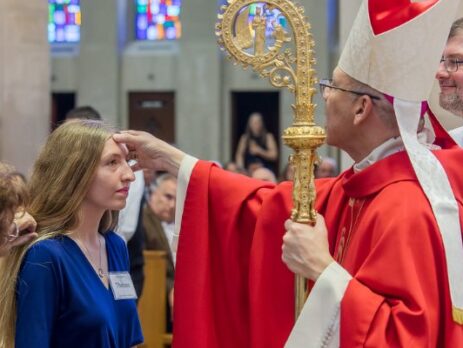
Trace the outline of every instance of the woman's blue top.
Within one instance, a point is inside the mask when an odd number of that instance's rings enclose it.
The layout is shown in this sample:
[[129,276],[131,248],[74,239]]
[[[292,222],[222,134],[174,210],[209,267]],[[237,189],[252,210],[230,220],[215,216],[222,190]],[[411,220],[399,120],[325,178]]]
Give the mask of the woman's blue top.
[[[46,348],[50,347],[83,348],[128,348],[144,342],[134,300],[115,300],[111,288],[106,288],[77,244],[70,237],[63,236],[38,242],[28,250],[21,266],[17,286],[17,312],[15,348]],[[128,272],[129,268],[128,254],[124,241],[112,231],[104,234],[108,261],[109,272]]]

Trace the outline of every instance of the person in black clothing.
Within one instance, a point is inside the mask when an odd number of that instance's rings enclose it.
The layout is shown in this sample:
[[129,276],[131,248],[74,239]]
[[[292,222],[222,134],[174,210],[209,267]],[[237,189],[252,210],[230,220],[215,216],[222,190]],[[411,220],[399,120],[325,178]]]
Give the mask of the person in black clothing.
[[235,156],[235,160],[238,166],[242,167],[249,171],[249,164],[258,161],[262,162],[264,166],[270,169],[274,169],[274,164],[278,157],[278,152],[276,142],[274,136],[266,130],[262,115],[256,112],[250,115],[245,132],[240,138]]

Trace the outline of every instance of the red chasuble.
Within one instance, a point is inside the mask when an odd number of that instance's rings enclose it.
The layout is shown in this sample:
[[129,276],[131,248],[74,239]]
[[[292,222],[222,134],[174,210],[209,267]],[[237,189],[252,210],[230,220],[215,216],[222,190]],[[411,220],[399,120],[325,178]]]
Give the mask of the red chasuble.
[[[452,321],[445,256],[441,237],[430,207],[415,177],[406,153],[401,152],[378,162],[359,173],[348,170],[335,179],[325,179],[317,182],[317,209],[325,218],[329,233],[330,251],[336,259],[353,277],[348,286],[341,303],[341,347],[463,347],[463,328]],[[284,221],[288,218],[291,205],[291,186],[288,182],[275,186],[224,171],[207,162],[199,161],[194,168],[187,191],[178,249],[175,285],[174,348],[280,348],[284,346],[294,323],[294,310],[293,275],[280,260]],[[463,163],[463,152],[459,150],[443,150],[436,153],[447,172],[461,210],[462,206],[463,181],[459,177]]]

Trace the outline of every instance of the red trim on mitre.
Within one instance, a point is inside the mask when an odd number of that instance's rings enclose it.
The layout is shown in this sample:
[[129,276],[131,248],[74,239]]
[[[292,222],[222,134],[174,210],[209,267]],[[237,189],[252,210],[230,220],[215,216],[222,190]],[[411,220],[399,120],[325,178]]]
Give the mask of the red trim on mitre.
[[381,34],[397,27],[420,15],[434,5],[439,0],[428,0],[417,3],[413,3],[408,0],[368,0],[368,7],[370,20],[373,31],[375,35]]
[[[435,134],[435,139],[434,143],[444,149],[452,148],[455,147],[459,147],[455,141],[448,133],[445,129],[440,123],[437,118],[431,110],[427,101],[422,101],[421,106],[420,117],[423,118],[426,113],[428,114],[431,124]],[[394,97],[387,94],[383,94],[386,99],[394,106]]]
[[429,118],[431,122],[432,127],[433,127],[436,138],[434,142],[437,145],[444,149],[455,148],[453,147],[458,147],[458,145],[455,141],[448,133],[445,129],[440,123],[437,118],[431,110],[430,107],[428,111]]
[[[430,109],[427,101],[422,101],[421,104],[421,108],[420,115],[421,119]],[[394,105],[394,97],[390,95],[383,93],[383,95],[390,104]]]

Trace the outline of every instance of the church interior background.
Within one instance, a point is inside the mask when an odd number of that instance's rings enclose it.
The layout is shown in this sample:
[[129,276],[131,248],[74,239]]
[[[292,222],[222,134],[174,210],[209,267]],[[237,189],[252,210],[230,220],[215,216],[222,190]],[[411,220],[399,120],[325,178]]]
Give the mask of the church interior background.
[[[225,0],[50,0],[32,1],[0,0],[0,159],[16,166],[21,172],[28,173],[40,146],[51,130],[62,121],[66,112],[75,106],[90,105],[97,109],[107,122],[122,128],[144,129],[200,158],[225,162],[231,159],[249,114],[254,111],[261,111],[269,129],[277,138],[280,151],[280,169],[284,166],[290,151],[279,139],[281,131],[292,123],[292,111],[293,95],[286,90],[276,89],[254,72],[234,66],[218,48],[214,28],[219,10]],[[316,45],[317,75],[320,79],[330,76],[362,0],[299,0],[306,10]],[[335,157],[345,169],[351,162],[347,156],[328,146],[320,148],[320,155]],[[314,99],[316,105],[316,123],[324,125],[324,103],[318,93]],[[446,128],[453,128],[461,124],[461,120],[446,115],[444,121]],[[269,23],[285,24],[284,19],[270,11],[266,13]],[[251,10],[251,15],[261,4],[256,2]],[[435,105],[435,92],[430,98]]]

